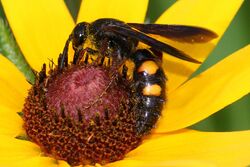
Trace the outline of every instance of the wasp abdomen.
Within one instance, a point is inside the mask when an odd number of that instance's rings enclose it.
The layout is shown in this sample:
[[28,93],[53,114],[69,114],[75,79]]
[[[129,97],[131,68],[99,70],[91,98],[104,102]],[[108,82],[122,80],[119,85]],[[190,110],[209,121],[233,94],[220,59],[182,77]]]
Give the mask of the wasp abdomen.
[[139,49],[133,54],[131,58],[132,58],[135,64],[134,72],[133,77],[134,82],[132,85],[132,91],[133,89],[135,99],[137,104],[135,108],[137,111],[137,120],[136,129],[138,134],[147,134],[153,128],[157,121],[161,113],[162,108],[165,101],[165,86],[166,78],[164,73],[161,67],[161,60],[155,56],[152,52],[146,49]]

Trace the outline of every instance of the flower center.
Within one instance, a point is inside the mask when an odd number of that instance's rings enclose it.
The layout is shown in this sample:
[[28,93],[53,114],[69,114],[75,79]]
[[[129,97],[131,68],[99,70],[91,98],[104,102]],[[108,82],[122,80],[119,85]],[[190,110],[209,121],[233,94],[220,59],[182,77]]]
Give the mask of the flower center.
[[135,114],[132,109],[133,105],[132,98],[129,97],[131,93],[128,84],[121,81],[117,75],[113,75],[108,68],[86,65],[72,65],[60,73],[55,69],[50,71],[50,76],[44,78],[42,82],[37,81],[30,91],[25,103],[23,111],[24,115],[24,127],[29,138],[40,146],[43,152],[48,156],[67,161],[71,165],[81,165],[98,163],[103,164],[122,159],[126,153],[130,151],[139,145],[141,141],[141,137],[137,135],[135,130],[136,120]]
[[72,69],[66,72],[58,77],[50,83],[49,82],[46,95],[47,103],[50,109],[54,108],[58,114],[65,114],[66,117],[70,117],[77,121],[82,121],[88,123],[96,117],[105,118],[105,112],[108,112],[110,118],[116,115],[123,100],[128,98],[124,90],[119,88],[112,79],[108,74],[108,72],[101,68],[97,68],[90,66],[91,67],[80,69],[81,70]]

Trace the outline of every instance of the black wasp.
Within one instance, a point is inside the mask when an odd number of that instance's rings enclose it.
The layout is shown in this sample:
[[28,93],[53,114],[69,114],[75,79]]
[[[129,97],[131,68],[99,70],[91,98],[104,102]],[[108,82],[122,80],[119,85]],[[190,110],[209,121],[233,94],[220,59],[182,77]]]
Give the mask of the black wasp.
[[[200,43],[207,42],[217,37],[215,33],[209,30],[202,28],[190,26],[178,25],[149,24],[127,23],[114,19],[106,18],[103,19],[99,19],[91,23],[83,22],[77,24],[66,43],[63,53],[59,56],[58,63],[59,70],[62,70],[63,68],[68,66],[68,47],[70,42],[72,42],[74,52],[73,64],[77,64],[81,60],[84,53],[89,53],[85,55],[98,55],[98,58],[102,64],[106,58],[110,59],[119,66],[121,65],[122,70],[121,75],[132,82],[133,95],[137,100],[135,105],[137,110],[137,121],[136,128],[138,135],[147,134],[155,125],[160,115],[166,98],[165,91],[165,87],[166,77],[161,66],[161,59],[162,51],[180,59],[195,63],[201,63],[183,52],[171,46],[152,37],[154,35],[158,35],[162,37],[171,39],[176,41],[190,43]],[[138,46],[139,42],[146,44],[149,48],[139,48]],[[133,64],[132,69],[126,65],[126,61]],[[132,70],[132,77],[127,77],[127,72]],[[85,57],[85,61],[88,61],[88,57]]]

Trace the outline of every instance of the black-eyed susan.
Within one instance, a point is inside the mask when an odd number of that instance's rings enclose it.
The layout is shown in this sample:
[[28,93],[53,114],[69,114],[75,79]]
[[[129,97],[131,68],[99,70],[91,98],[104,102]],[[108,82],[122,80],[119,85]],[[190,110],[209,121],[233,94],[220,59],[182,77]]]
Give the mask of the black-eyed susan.
[[[108,166],[243,166],[249,164],[250,132],[248,131],[223,133],[201,132],[185,129],[187,127],[203,119],[247,94],[250,90],[249,84],[250,78],[249,74],[250,69],[248,65],[250,50],[248,46],[233,54],[196,77],[184,83],[199,65],[179,60],[164,54],[163,66],[168,77],[168,100],[161,117],[155,129],[137,148],[125,155],[124,159],[104,165]],[[74,27],[74,23],[62,1],[45,1],[33,2],[2,0],[3,7],[16,39],[26,58],[33,68],[39,71],[44,62],[48,62],[48,58],[56,60],[64,45],[66,39]],[[20,139],[25,133],[22,127],[23,121],[18,114],[22,109],[30,86],[20,72],[5,58],[0,56],[1,76],[0,84],[1,88],[0,135],[0,166],[70,166],[67,162],[56,159],[61,157],[47,157],[40,147],[30,141]],[[194,3],[187,1],[179,1],[159,18],[157,23],[165,23],[188,25],[193,25],[210,29],[214,31],[221,37],[232,18],[243,1],[226,2],[222,1],[215,3],[207,0]],[[148,1],[124,1],[122,5],[120,1],[91,1],[85,0],[82,4],[78,17],[78,22],[83,21],[90,22],[99,18],[108,17],[117,18],[126,22],[143,22]],[[219,38],[207,44],[187,45],[169,42],[202,62],[220,39]],[[223,11],[223,16],[218,16],[217,11]]]

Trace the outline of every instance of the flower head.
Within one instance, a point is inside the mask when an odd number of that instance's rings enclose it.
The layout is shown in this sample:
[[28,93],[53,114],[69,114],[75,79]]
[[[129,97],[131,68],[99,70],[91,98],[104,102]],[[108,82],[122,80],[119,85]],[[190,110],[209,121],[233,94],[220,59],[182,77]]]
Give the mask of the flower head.
[[[250,80],[247,55],[250,51],[249,45],[196,77],[187,81],[188,77],[197,69],[198,64],[188,63],[164,54],[163,66],[168,79],[168,102],[163,110],[162,115],[152,134],[147,137],[139,147],[127,154],[123,160],[108,164],[107,166],[199,166],[225,165],[232,166],[247,165],[249,152],[249,131],[225,133],[208,133],[189,130],[185,128],[203,119],[245,95],[250,91],[248,84]],[[31,2],[27,3],[2,0],[3,6],[10,24],[18,43],[27,59],[34,69],[39,70],[48,57],[56,60],[63,47],[65,40],[75,25],[62,1],[47,1]],[[69,166],[66,162],[58,160],[45,156],[36,144],[18,139],[25,133],[22,128],[23,122],[17,114],[22,108],[27,92],[30,86],[16,69],[5,58],[0,57],[2,79],[0,84],[6,95],[0,96],[1,102],[0,151],[0,164],[7,166]],[[224,9],[224,1],[213,3],[209,1],[201,1],[194,4],[187,1],[179,1],[158,19],[156,23],[165,23],[188,25],[193,25],[210,29],[214,31],[221,37],[227,26],[242,2],[238,1],[232,2]],[[83,21],[91,22],[99,18],[108,17],[117,18],[126,22],[143,22],[148,1],[127,1],[122,5],[114,5],[121,2],[110,1],[115,7],[109,6],[102,1],[96,2],[85,0],[82,4],[78,17],[78,22]],[[198,59],[202,62],[218,42],[219,38],[210,43],[194,45],[181,44],[169,41],[173,45]],[[215,13],[207,13],[206,8],[211,11],[224,10],[223,19]],[[241,68],[230,69],[237,64],[241,64]]]

